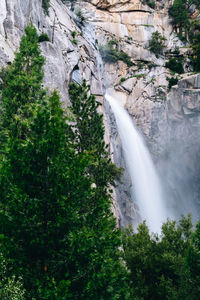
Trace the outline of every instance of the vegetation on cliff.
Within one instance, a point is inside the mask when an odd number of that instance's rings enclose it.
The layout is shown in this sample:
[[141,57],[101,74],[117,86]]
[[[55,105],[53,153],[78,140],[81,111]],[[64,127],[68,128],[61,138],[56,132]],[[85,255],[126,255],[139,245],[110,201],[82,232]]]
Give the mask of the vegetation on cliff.
[[45,14],[48,15],[50,6],[50,0],[42,0],[42,7],[44,11]]
[[147,5],[153,9],[155,8],[155,1],[153,0],[142,0],[142,3]]
[[185,42],[189,42],[189,46],[191,47],[193,52],[191,57],[190,58],[193,65],[194,71],[200,71],[200,37],[199,39],[200,33],[200,26],[199,19],[191,18],[191,15],[189,10],[192,4],[194,4],[198,10],[199,8],[200,10],[200,4],[199,0],[190,0],[192,1],[184,0],[175,0],[169,9],[169,15],[170,15],[172,19],[172,23],[175,29],[178,34],[179,38]]
[[152,33],[152,37],[149,43],[149,46],[150,50],[156,55],[157,59],[159,55],[163,53],[163,48],[164,50],[166,38],[163,36],[157,31],[156,31]]
[[196,19],[191,21],[189,31],[189,38],[192,50],[193,50],[193,54],[192,59],[195,71],[200,71],[200,20],[198,19]]
[[117,61],[122,61],[127,64],[127,66],[131,67],[133,64],[128,54],[123,51],[119,49],[118,41],[114,40],[110,40],[105,46],[100,46],[100,48],[99,48],[102,58],[105,62],[112,63],[119,62]]

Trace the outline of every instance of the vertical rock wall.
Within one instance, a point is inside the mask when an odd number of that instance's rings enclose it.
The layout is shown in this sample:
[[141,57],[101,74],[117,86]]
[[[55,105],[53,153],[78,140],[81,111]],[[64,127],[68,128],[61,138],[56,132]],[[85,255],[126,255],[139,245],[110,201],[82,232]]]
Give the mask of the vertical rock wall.
[[[44,84],[52,89],[58,88],[61,93],[63,102],[68,102],[68,97],[67,86],[72,77],[77,83],[82,78],[86,78],[91,85],[92,92],[98,96],[103,97],[102,78],[96,57],[96,52],[95,45],[85,38],[81,28],[77,26],[74,20],[74,16],[70,10],[59,0],[51,0],[50,4],[49,15],[45,15],[42,8],[42,0],[33,1],[31,0],[22,1],[18,0],[0,0],[0,65],[4,65],[12,61],[14,56],[14,52],[18,49],[21,37],[23,35],[25,27],[32,22],[40,35],[43,32],[47,33],[51,42],[43,42],[40,44],[43,54],[46,59]],[[77,45],[73,42],[72,31],[76,32]]]

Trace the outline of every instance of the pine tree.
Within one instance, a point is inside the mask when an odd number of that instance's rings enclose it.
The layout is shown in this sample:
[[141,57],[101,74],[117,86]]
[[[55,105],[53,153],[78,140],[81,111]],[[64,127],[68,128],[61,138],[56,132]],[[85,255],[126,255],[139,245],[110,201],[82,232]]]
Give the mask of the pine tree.
[[49,13],[50,4],[50,0],[42,0],[42,7],[44,11],[44,12],[47,16]]
[[30,104],[34,99],[38,99],[42,97],[44,93],[41,89],[41,85],[43,77],[43,72],[42,67],[44,64],[44,58],[41,54],[40,50],[38,47],[38,37],[37,33],[32,24],[25,29],[26,35],[22,37],[20,45],[20,52],[16,54],[15,60],[11,66],[1,71],[1,75],[2,81],[1,85],[3,104],[2,102],[4,127],[10,126],[13,121],[13,118],[21,109],[23,107]]
[[182,31],[185,30],[185,35],[186,33],[187,27],[189,23],[189,17],[187,9],[185,0],[174,0],[174,2],[172,6],[170,6],[169,10],[169,14],[172,18],[172,22],[176,29],[179,28],[179,32],[182,36]]
[[105,144],[104,137],[105,131],[103,123],[103,115],[98,113],[98,108],[101,104],[96,100],[94,95],[90,94],[90,89],[89,85],[87,85],[84,79],[82,85],[79,85],[75,83],[71,83],[69,87],[69,92],[70,98],[72,105],[71,109],[76,118],[75,133],[75,137],[77,146],[77,150],[81,153],[86,149],[90,153],[93,159],[93,163],[90,167],[89,173],[93,177],[94,183],[98,186],[96,187],[107,188],[110,184],[115,186],[115,180],[120,178],[121,170],[116,168],[116,166],[111,162],[110,155],[107,150],[107,146]]
[[[72,106],[70,107],[75,118],[74,136],[77,152],[81,154],[85,151],[90,154],[90,163],[88,168],[88,172],[93,184],[93,194],[87,208],[85,208],[85,224],[80,232],[74,239],[73,247],[81,247],[84,260],[79,257],[79,262],[83,261],[83,264],[78,265],[81,271],[77,272],[81,275],[75,279],[77,289],[83,287],[82,299],[125,299],[129,297],[129,289],[125,282],[126,278],[126,271],[121,265],[119,258],[120,252],[117,250],[121,243],[120,232],[116,228],[116,222],[111,213],[111,195],[110,186],[114,184],[114,180],[120,176],[121,171],[112,163],[104,141],[104,133],[103,116],[98,113],[98,108],[100,103],[96,101],[95,96],[90,93],[90,88],[84,79],[82,85],[71,83],[69,87],[69,93]],[[74,295],[75,299],[79,299],[80,295]],[[88,265],[87,273],[84,265]]]
[[163,53],[163,48],[164,50],[166,38],[163,36],[157,31],[156,31],[152,33],[152,37],[149,43],[149,45],[150,51],[151,51],[155,54],[158,59],[159,55]]
[[[0,228],[1,246],[4,257],[10,261],[9,269],[18,276],[23,276],[27,299],[126,299],[129,295],[126,279],[126,271],[121,262],[119,248],[121,244],[120,232],[116,228],[116,223],[110,211],[110,193],[107,188],[114,181],[115,169],[109,158],[108,154],[104,149],[102,117],[97,114],[95,100],[91,95],[90,109],[85,111],[84,118],[87,120],[85,126],[80,121],[83,115],[76,114],[76,130],[72,129],[66,113],[61,107],[58,94],[55,90],[50,96],[42,87],[44,59],[38,46],[38,34],[31,23],[26,29],[26,33],[21,42],[20,49],[12,65],[1,72],[1,84],[2,94],[0,122],[0,138],[1,142],[0,155]],[[100,129],[100,136],[96,139],[92,127],[95,121],[89,121],[94,115]],[[87,134],[87,143],[84,144],[84,139],[80,140],[80,136],[84,133],[84,126]]]

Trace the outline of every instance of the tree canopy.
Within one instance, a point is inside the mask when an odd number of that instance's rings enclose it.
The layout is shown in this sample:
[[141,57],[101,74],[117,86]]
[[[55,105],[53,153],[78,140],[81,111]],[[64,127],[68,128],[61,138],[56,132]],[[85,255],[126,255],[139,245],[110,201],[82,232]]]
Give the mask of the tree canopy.
[[150,234],[149,230],[145,223],[140,224],[136,233],[130,228],[125,230],[123,236],[124,258],[130,273],[130,279],[133,295],[133,299],[140,299],[151,300],[158,299],[162,300],[166,299],[173,300],[181,299],[186,300],[194,300],[199,298],[200,294],[199,284],[200,268],[199,257],[200,249],[200,223],[197,223],[194,233],[192,227],[191,216],[181,218],[178,223],[174,221],[168,221],[163,224],[161,236],[154,234]]

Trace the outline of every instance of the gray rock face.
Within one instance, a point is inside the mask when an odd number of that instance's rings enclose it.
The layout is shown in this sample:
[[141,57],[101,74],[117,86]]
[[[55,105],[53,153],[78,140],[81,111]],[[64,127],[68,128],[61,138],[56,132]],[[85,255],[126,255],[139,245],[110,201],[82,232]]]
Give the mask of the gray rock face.
[[[96,50],[93,44],[83,37],[81,31],[77,26],[73,19],[73,13],[59,0],[50,0],[49,16],[45,16],[41,5],[42,1],[36,1],[28,0],[24,1],[16,0],[1,0],[0,7],[0,65],[4,65],[8,62],[13,60],[14,52],[18,49],[21,37],[23,35],[25,27],[32,22],[40,35],[43,32],[47,33],[51,41],[40,43],[43,54],[46,59],[44,85],[52,89],[57,88],[60,92],[63,103],[68,103],[68,84],[71,79],[80,82],[83,76],[92,86],[94,94],[103,95],[102,80],[100,71],[97,72],[98,66]],[[72,31],[76,31],[76,36],[77,44],[73,43]],[[96,82],[91,75],[95,74]]]

